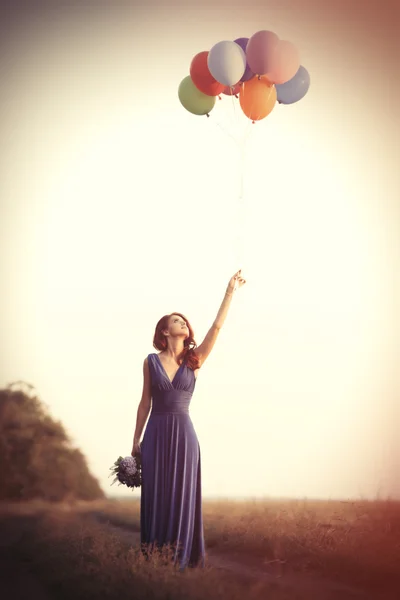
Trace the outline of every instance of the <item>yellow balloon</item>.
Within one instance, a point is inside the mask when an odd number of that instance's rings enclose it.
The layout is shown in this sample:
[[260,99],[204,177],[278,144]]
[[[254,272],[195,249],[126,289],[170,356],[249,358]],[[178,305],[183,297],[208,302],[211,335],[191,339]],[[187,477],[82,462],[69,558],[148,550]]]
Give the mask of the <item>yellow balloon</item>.
[[195,85],[189,75],[182,80],[179,86],[178,91],[179,100],[186,110],[196,115],[208,115],[215,105],[216,97],[207,95],[200,91]]

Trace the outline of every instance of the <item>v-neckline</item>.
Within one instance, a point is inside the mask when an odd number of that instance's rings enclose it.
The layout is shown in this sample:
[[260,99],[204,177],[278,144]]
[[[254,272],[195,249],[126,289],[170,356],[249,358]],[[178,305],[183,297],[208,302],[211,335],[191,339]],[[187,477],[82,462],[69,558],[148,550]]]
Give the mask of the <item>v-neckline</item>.
[[180,364],[172,380],[172,382],[170,379],[157,353],[155,353],[155,357],[156,356],[161,367],[167,379],[172,386],[178,373],[180,369],[183,364],[183,362]]

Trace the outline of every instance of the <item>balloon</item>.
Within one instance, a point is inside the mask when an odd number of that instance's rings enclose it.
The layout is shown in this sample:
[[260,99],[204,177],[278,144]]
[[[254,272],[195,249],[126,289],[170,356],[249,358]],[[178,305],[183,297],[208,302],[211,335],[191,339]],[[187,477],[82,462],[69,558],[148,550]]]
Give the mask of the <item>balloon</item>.
[[[240,46],[246,54],[247,45],[249,40],[249,38],[245,37],[241,37],[243,38],[238,38],[233,41]],[[253,73],[248,65],[247,58],[246,61],[246,68],[244,73],[240,81],[246,81],[250,79],[254,76],[254,73]]]
[[234,95],[234,96],[239,94],[241,87],[241,83],[239,83],[233,86],[226,86],[223,91],[223,94],[230,96]]
[[291,104],[299,101],[306,95],[310,86],[310,76],[307,70],[301,65],[294,77],[285,83],[276,85],[277,97],[278,102],[282,104]]
[[278,84],[282,84],[288,81],[293,77],[294,77],[300,66],[300,61],[298,52],[296,47],[289,41],[280,40],[274,51],[270,66],[266,74],[269,80],[273,83]]
[[208,56],[207,62],[210,72],[214,78],[225,86],[232,86],[239,82],[245,71],[246,67],[246,56],[244,51],[239,45],[232,41],[221,41],[214,45],[211,49]]
[[266,76],[259,77],[255,77],[248,81],[243,83],[240,91],[239,98],[240,104],[243,111],[246,116],[253,121],[261,120],[267,116],[273,109],[275,105],[277,97],[276,88],[270,82]]
[[266,30],[259,31],[249,38],[246,51],[247,59],[247,63],[252,72],[258,75],[263,75],[270,71],[274,65],[273,60],[274,52],[279,42],[278,36],[273,32]]
[[179,99],[184,108],[193,114],[198,115],[207,115],[213,108],[216,101],[216,97],[207,95],[200,91],[193,82],[190,76],[186,76],[181,82],[178,89],[178,93]]
[[222,93],[225,86],[216,80],[212,75],[209,70],[207,63],[209,53],[207,50],[199,53],[192,59],[190,67],[190,75],[193,82],[198,89],[205,94],[211,96],[216,96]]

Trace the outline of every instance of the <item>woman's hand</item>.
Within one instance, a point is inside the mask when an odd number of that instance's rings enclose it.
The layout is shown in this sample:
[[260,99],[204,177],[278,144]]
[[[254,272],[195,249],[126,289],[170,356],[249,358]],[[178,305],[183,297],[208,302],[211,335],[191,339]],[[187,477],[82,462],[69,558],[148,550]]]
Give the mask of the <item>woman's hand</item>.
[[140,442],[138,441],[134,441],[133,446],[131,453],[131,457],[132,455],[133,457],[137,454],[139,454],[141,453]]
[[241,272],[241,269],[233,275],[228,284],[227,288],[227,292],[233,294],[234,291],[240,288],[247,281],[240,276]]

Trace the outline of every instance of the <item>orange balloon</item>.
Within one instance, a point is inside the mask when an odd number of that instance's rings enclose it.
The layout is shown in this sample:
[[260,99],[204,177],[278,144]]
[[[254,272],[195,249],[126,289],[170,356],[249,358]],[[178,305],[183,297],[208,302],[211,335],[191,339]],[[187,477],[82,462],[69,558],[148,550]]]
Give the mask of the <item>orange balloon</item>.
[[271,83],[266,76],[262,76],[256,77],[242,83],[239,96],[240,105],[245,115],[253,121],[257,121],[266,117],[273,109],[277,100],[277,93],[275,85]]

